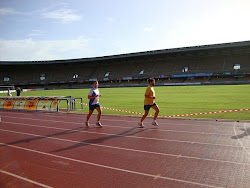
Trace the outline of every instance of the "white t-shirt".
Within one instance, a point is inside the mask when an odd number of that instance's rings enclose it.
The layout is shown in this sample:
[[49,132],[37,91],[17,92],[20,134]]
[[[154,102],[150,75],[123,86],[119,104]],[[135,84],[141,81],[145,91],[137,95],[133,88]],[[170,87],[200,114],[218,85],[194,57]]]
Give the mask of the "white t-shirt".
[[95,99],[90,99],[89,101],[89,105],[94,105],[99,103],[99,89],[98,88],[94,89],[96,88],[92,88],[92,90],[91,88],[88,95],[90,96],[94,96],[98,95],[98,97],[94,98]]
[[12,96],[11,92],[12,91],[8,90],[8,96]]

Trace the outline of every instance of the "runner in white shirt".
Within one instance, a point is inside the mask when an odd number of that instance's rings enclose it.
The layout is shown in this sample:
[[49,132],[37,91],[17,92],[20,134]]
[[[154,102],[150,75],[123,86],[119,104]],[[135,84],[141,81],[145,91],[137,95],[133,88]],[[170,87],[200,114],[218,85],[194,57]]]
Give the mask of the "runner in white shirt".
[[89,118],[90,118],[94,110],[96,109],[98,112],[96,125],[100,127],[102,127],[101,122],[100,124],[101,113],[102,115],[101,106],[99,102],[99,97],[103,96],[101,95],[100,95],[98,87],[99,84],[98,81],[95,81],[93,85],[93,87],[89,92],[88,96],[89,102],[89,114],[87,116],[85,124],[88,128],[90,126],[89,122]]
[[8,96],[12,96],[10,89],[8,87],[8,93],[7,94]]

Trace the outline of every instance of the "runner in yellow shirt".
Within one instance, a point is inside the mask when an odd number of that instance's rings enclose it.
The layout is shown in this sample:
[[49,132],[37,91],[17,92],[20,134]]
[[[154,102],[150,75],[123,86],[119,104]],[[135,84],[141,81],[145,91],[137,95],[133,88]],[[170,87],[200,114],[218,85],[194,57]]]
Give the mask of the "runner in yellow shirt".
[[151,107],[152,108],[156,111],[155,112],[154,119],[152,123],[152,125],[157,126],[159,126],[156,120],[160,111],[159,108],[155,102],[155,92],[153,87],[155,84],[155,80],[153,79],[148,79],[149,85],[146,90],[145,95],[144,104],[144,108],[145,112],[141,119],[141,121],[137,124],[141,127],[144,127],[143,121],[147,116]]

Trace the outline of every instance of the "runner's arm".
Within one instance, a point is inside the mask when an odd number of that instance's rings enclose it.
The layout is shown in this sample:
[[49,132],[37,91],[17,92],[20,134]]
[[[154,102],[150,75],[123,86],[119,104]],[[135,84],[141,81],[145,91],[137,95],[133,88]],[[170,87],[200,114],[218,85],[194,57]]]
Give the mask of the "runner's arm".
[[92,96],[88,95],[88,99],[93,99],[99,96],[99,95]]
[[155,99],[155,96],[150,96],[146,94],[145,95],[146,98]]

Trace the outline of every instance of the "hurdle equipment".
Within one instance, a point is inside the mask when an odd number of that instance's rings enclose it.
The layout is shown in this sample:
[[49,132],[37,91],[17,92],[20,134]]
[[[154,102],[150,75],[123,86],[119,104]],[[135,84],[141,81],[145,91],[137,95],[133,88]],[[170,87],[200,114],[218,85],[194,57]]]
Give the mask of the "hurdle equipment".
[[[66,110],[67,112],[76,110],[76,100],[80,100],[82,104],[82,98],[73,98],[70,96],[56,96],[44,97],[40,96],[38,97],[0,97],[0,108],[4,109],[21,110],[37,110],[42,111],[59,112],[59,110]],[[67,107],[63,109],[59,106],[62,102],[66,104],[63,105]],[[81,109],[83,109],[83,105],[81,105]]]

